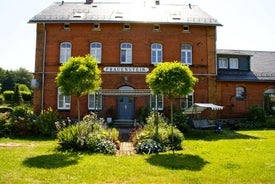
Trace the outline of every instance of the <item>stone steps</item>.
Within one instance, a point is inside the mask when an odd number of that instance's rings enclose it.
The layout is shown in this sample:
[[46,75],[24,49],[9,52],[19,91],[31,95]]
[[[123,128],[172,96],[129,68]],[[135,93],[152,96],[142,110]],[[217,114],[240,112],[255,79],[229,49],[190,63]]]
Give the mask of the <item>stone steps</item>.
[[119,156],[128,156],[136,154],[136,151],[135,150],[132,142],[121,142],[120,147],[120,151],[119,149],[116,155]]

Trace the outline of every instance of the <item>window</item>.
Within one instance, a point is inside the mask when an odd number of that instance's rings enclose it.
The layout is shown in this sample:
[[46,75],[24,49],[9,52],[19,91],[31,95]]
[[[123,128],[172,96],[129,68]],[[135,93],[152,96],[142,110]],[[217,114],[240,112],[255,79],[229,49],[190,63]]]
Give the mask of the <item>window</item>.
[[190,94],[180,99],[180,106],[181,110],[184,110],[192,106],[193,104],[193,93]]
[[183,32],[189,32],[189,26],[188,25],[184,25],[183,28]]
[[71,56],[71,43],[67,42],[64,42],[60,44],[60,63],[64,63],[68,61]]
[[130,30],[131,26],[130,28],[130,24],[124,24],[123,27],[124,30]]
[[93,26],[93,30],[98,31],[100,30],[100,23],[94,23]]
[[157,106],[157,110],[163,110],[163,99],[164,101],[163,95],[151,95],[151,107],[154,111],[155,110]]
[[183,64],[190,65],[192,64],[192,46],[190,45],[182,45],[181,48],[181,61]]
[[101,43],[93,42],[95,43],[91,43],[90,46],[90,55],[91,55],[96,58],[98,63],[101,63],[101,47],[102,49]]
[[236,98],[239,99],[245,99],[246,95],[245,87],[244,87],[238,86],[240,87],[236,87]]
[[63,28],[65,30],[70,30],[70,24],[68,23],[64,23]]
[[160,31],[160,25],[158,24],[154,24],[153,29],[155,31]]
[[102,108],[102,94],[99,92],[95,92],[97,93],[92,93],[88,95],[88,109],[91,110],[101,110]]
[[227,69],[228,67],[228,59],[226,58],[219,58],[219,68],[222,69]]
[[131,64],[132,62],[132,44],[128,43],[122,43],[121,46],[120,60],[121,64]]
[[152,44],[151,47],[151,64],[155,64],[163,62],[162,61],[162,45],[160,44]]
[[71,97],[70,96],[66,96],[62,94],[62,92],[60,88],[58,88],[58,109],[61,109],[66,110],[70,109],[71,99]]
[[230,69],[238,69],[239,68],[238,59],[239,58],[230,58],[229,61]]

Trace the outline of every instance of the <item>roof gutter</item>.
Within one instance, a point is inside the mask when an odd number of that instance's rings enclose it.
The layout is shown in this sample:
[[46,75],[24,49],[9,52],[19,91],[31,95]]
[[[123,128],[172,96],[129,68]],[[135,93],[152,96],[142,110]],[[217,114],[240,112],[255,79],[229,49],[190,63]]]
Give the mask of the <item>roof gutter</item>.
[[46,25],[47,24],[43,23],[44,33],[43,48],[43,52],[42,67],[42,85],[41,100],[41,111],[44,110],[44,98],[45,82],[45,64],[46,60],[45,62],[46,54],[46,40],[47,38]]

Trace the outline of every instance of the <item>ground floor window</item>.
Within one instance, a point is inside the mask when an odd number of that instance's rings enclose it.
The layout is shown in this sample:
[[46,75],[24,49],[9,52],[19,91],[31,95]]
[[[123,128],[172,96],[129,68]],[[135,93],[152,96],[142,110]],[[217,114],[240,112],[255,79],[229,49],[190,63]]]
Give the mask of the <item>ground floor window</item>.
[[192,106],[193,104],[193,93],[190,93],[190,94],[180,99],[180,106],[181,110],[184,110]]
[[151,105],[151,109],[155,110],[157,106],[157,110],[163,110],[164,99],[163,95],[151,95],[150,102],[152,103],[150,103]]
[[94,93],[90,93],[88,96],[88,109],[91,110],[101,110],[102,108],[102,96],[101,92],[96,92]]
[[268,115],[275,115],[275,89],[269,89],[265,91],[264,94],[264,107],[265,111],[267,114]]
[[70,96],[66,96],[62,94],[62,92],[60,88],[58,88],[58,109],[62,109],[66,110],[70,109],[71,103],[71,98]]

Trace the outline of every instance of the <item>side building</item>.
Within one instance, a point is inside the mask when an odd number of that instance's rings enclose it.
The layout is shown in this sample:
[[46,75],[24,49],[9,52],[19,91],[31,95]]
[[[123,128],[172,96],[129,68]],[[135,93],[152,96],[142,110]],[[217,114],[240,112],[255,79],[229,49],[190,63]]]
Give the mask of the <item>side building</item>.
[[37,25],[36,57],[34,79],[39,84],[34,91],[34,109],[37,114],[43,109],[52,108],[57,110],[64,117],[68,116],[73,118],[77,116],[76,101],[75,97],[64,96],[56,86],[55,79],[59,71],[59,67],[72,56],[84,56],[91,53],[98,61],[99,68],[101,69],[103,82],[101,88],[98,92],[81,97],[81,115],[83,116],[94,110],[104,117],[111,117],[117,120],[131,120],[139,118],[139,111],[144,108],[157,108],[161,111],[169,111],[169,101],[162,96],[154,97],[145,81],[146,75],[154,69],[155,64],[166,61],[179,61],[189,66],[193,73],[199,80],[195,87],[194,93],[187,96],[177,98],[174,105],[179,110],[184,110],[195,102],[218,103],[222,100],[221,90],[217,92],[216,41],[216,27],[221,25],[218,21],[203,11],[196,5],[177,3],[165,0],[135,1],[124,2],[98,0],[82,2],[64,2],[54,3],[28,21]]
[[249,108],[255,105],[259,105],[264,108],[267,115],[275,115],[275,52],[257,51],[235,50],[217,50],[217,56],[218,60],[217,64],[218,68],[217,85],[217,93],[221,95],[220,102],[224,107],[223,111],[221,112],[221,116],[224,118],[245,117],[249,110]]

